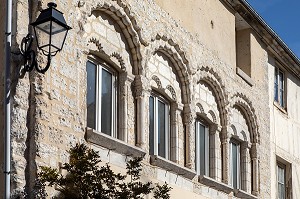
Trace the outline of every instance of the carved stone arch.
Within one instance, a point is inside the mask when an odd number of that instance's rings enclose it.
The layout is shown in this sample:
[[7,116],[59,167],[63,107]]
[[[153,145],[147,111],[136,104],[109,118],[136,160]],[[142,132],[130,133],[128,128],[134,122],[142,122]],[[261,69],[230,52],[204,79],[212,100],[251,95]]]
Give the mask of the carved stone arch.
[[203,67],[198,72],[196,76],[195,83],[203,83],[209,86],[210,89],[212,89],[212,92],[216,99],[216,101],[220,116],[220,123],[222,127],[224,127],[228,125],[228,98],[226,94],[225,93],[225,87],[221,79],[217,73],[216,73],[211,69],[207,67]]
[[154,80],[156,82],[157,86],[158,89],[162,89],[162,84],[159,78],[155,75],[154,74],[151,78],[151,80]]
[[233,134],[234,135],[238,135],[236,127],[232,124],[230,127],[231,127]]
[[243,137],[243,141],[247,141],[246,142],[248,141],[246,133],[242,130],[240,133]]
[[105,49],[103,48],[101,43],[100,40],[97,39],[93,37],[89,39],[88,43],[91,43],[95,45],[95,48],[92,48],[92,46],[89,50],[89,53],[86,54],[89,54],[94,55],[100,57],[106,61],[112,63],[113,61],[113,65],[117,65],[122,71],[125,71],[126,69],[124,58],[117,52],[114,52],[110,54],[108,54],[108,49]]
[[201,114],[204,114],[205,112],[203,106],[199,103],[196,104],[196,105],[199,109]]
[[211,110],[210,109],[208,113],[211,117],[213,122],[216,124],[219,123],[217,121],[216,114]]
[[[157,52],[161,53],[167,57],[171,62],[174,68],[173,68],[176,72],[176,74],[178,78],[181,89],[182,103],[184,104],[188,104],[191,102],[190,91],[190,80],[188,70],[188,61],[180,55],[174,46],[178,46],[176,45],[171,46],[168,42],[158,39],[160,40],[156,40],[152,41],[148,47],[147,53],[145,57],[148,63],[150,59]],[[145,71],[147,71],[147,68],[145,68]],[[147,67],[147,62],[145,66]]]
[[[141,74],[142,67],[141,66],[141,62],[142,58],[140,50],[141,46],[141,41],[145,41],[141,39],[140,28],[137,27],[136,21],[132,15],[130,15],[130,11],[128,7],[124,5],[119,3],[120,5],[114,3],[100,2],[102,3],[88,5],[90,6],[90,14],[94,13],[98,11],[101,13],[102,12],[108,15],[119,25],[128,45],[130,57],[131,57],[133,67],[133,71],[132,71],[134,75],[138,75]],[[121,4],[124,7],[120,7]],[[86,2],[87,4],[90,2]],[[131,23],[133,22],[134,24]]]
[[135,31],[136,31],[140,41],[143,45],[147,46],[150,44],[142,38],[141,33],[141,28],[139,27],[137,22],[134,16],[131,12],[131,10],[129,6],[122,0],[114,0],[112,1],[116,1],[119,6],[122,7],[124,11],[130,20],[133,27]]
[[260,136],[258,131],[257,118],[255,113],[255,109],[253,108],[252,103],[244,94],[240,93],[235,93],[237,94],[233,95],[231,102],[231,106],[232,108],[237,107],[242,113],[245,117],[246,121],[248,125],[250,135],[250,139],[251,143],[259,143],[260,141]]
[[165,88],[170,91],[172,99],[175,101],[177,100],[176,93],[174,89],[171,85],[169,85]]
[[173,46],[176,51],[181,58],[184,64],[188,66],[189,64],[189,62],[187,58],[186,54],[180,47],[177,43],[173,41],[173,39],[166,37],[168,36],[157,34],[154,39],[153,37],[151,40],[152,42],[156,40],[161,40],[167,43],[171,46]]

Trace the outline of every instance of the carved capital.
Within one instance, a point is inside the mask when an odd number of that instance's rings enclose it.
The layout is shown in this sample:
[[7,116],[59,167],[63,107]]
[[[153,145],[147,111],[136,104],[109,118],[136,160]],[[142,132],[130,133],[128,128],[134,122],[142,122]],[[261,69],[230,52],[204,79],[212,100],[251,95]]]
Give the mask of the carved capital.
[[228,144],[230,139],[230,138],[227,132],[226,127],[223,127],[220,134],[221,142],[223,144]]
[[120,97],[123,98],[127,96],[127,83],[126,85],[127,79],[127,74],[128,73],[124,72],[120,74],[119,77],[120,93]]
[[135,77],[134,84],[134,90],[135,98],[140,98],[144,97],[145,92],[147,92],[147,88],[146,90],[148,83],[149,85],[148,81],[146,81],[145,77],[139,75]]
[[186,125],[191,124],[193,123],[195,116],[195,111],[193,110],[196,110],[192,108],[191,105],[185,104],[183,109],[184,111],[183,110],[184,114],[184,122]]

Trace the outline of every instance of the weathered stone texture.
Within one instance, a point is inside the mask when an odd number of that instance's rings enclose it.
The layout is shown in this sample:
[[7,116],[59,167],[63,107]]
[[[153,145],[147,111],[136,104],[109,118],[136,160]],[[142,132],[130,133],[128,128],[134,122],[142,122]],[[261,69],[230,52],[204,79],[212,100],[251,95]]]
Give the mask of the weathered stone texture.
[[[68,161],[67,149],[79,142],[86,142],[84,138],[86,129],[86,62],[90,60],[107,62],[118,74],[118,115],[118,128],[119,138],[131,145],[135,145],[149,153],[149,97],[153,91],[162,95],[170,102],[171,116],[171,160],[180,166],[195,169],[195,119],[199,117],[210,125],[211,152],[210,156],[211,162],[210,177],[219,182],[230,183],[229,139],[238,137],[248,144],[242,154],[244,167],[243,189],[251,195],[250,162],[253,158],[251,146],[255,145],[257,156],[258,198],[270,198],[271,193],[270,166],[270,114],[269,97],[268,55],[266,47],[257,37],[253,36],[251,42],[256,50],[255,59],[251,60],[251,75],[254,85],[250,86],[246,81],[236,74],[234,14],[218,0],[197,2],[191,1],[196,7],[202,5],[204,11],[200,11],[199,25],[193,17],[188,25],[185,17],[180,20],[182,13],[174,14],[177,7],[166,8],[167,2],[148,0],[127,0],[65,1],[61,0],[56,2],[59,8],[65,15],[67,23],[73,28],[69,33],[62,51],[52,59],[51,67],[45,75],[32,73],[16,80],[13,88],[12,131],[13,190],[19,191],[24,187],[30,192],[39,165],[48,165],[56,167],[61,163]],[[158,181],[165,181],[174,187],[174,192],[186,191],[191,197],[224,198],[235,198],[233,192],[228,194],[198,182],[198,177],[192,180],[188,180],[179,174],[151,165],[149,161],[150,157],[146,153],[142,178]],[[24,18],[28,21],[28,2],[17,1],[16,43],[20,44],[21,39],[27,32],[27,22],[23,24]],[[125,168],[126,156],[95,145],[89,145],[99,151],[104,161],[120,167],[121,170]],[[39,64],[44,67],[46,61],[41,54],[38,54]],[[211,13],[207,10],[214,8],[222,14],[220,18],[217,13]],[[202,28],[196,30],[190,25],[194,23]],[[37,3],[32,3],[33,10],[37,10]],[[46,2],[42,1],[42,7],[46,8]],[[196,11],[191,11],[193,16]],[[2,55],[0,50],[0,60]]]

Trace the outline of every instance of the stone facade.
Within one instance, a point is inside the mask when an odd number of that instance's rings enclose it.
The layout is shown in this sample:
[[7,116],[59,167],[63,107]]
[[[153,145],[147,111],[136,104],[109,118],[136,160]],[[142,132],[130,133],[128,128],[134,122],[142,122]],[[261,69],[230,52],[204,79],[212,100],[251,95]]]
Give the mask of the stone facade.
[[[44,75],[34,72],[24,74],[22,70],[22,58],[16,54],[12,55],[12,85],[11,89],[12,113],[11,123],[12,153],[12,196],[15,197],[24,190],[29,193],[32,189],[39,166],[46,165],[56,167],[68,160],[67,149],[82,141],[100,152],[103,162],[109,162],[116,171],[124,171],[127,156],[135,156],[144,155],[143,179],[155,182],[166,182],[172,186],[171,198],[277,198],[277,162],[283,163],[289,170],[287,174],[288,198],[300,198],[300,192],[298,184],[300,163],[300,153],[297,143],[297,134],[300,130],[299,118],[300,114],[299,104],[300,82],[299,74],[300,62],[275,34],[267,32],[268,28],[243,0],[188,0],[104,0],[88,1],[72,0],[64,1],[56,1],[58,8],[63,12],[67,22],[73,29],[68,34],[63,50],[52,59],[51,67]],[[116,136],[112,137],[87,127],[87,75],[86,66],[88,61],[109,67],[117,74],[116,99]],[[167,101],[169,111],[167,149],[169,151],[167,159],[151,153],[150,107],[149,97],[155,95]],[[46,8],[46,1],[29,1],[19,0],[14,2],[13,44],[12,51],[17,53],[22,39],[29,32],[27,24],[35,19],[39,10]],[[209,153],[208,158],[209,172],[204,175],[196,175],[197,156],[196,121],[203,123],[209,130]],[[286,106],[280,107],[274,100],[274,68],[279,66],[285,73],[285,96]],[[234,188],[233,177],[232,143],[239,145],[238,186]],[[45,65],[45,57],[39,53],[38,60],[39,65]],[[4,65],[0,65],[0,70],[3,78]],[[0,10],[5,6],[4,1],[0,1]],[[0,51],[0,59],[3,60],[3,47]],[[3,165],[3,156],[1,152],[0,159]],[[0,23],[4,27],[3,16]],[[0,121],[0,129],[4,125]],[[3,188],[1,179],[1,194]],[[5,38],[1,32],[0,37]]]

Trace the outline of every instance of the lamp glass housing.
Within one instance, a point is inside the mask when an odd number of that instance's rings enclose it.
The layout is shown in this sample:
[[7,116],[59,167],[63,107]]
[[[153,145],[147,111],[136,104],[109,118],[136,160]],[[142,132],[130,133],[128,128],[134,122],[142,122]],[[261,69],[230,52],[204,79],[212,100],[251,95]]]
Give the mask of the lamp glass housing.
[[38,48],[46,55],[50,54],[52,56],[62,49],[65,39],[67,35],[68,29],[62,26],[54,21],[48,21],[46,22],[45,22],[35,26],[34,28],[37,40]]
[[30,24],[34,27],[38,48],[44,52],[42,53],[48,56],[54,56],[57,52],[61,50],[64,44],[68,31],[68,30],[72,28],[67,25],[62,12],[58,11],[56,8],[56,4],[54,3],[49,3],[48,6],[49,8],[42,10],[36,21]]

